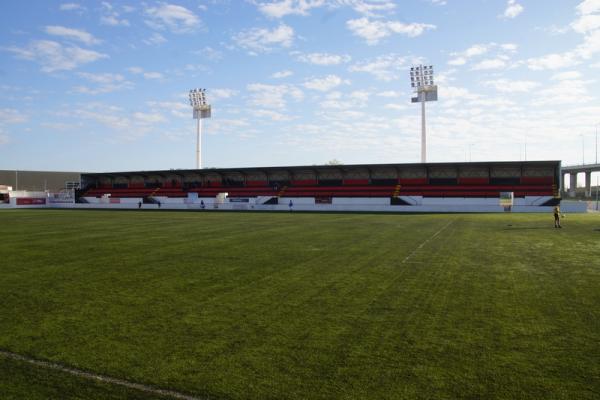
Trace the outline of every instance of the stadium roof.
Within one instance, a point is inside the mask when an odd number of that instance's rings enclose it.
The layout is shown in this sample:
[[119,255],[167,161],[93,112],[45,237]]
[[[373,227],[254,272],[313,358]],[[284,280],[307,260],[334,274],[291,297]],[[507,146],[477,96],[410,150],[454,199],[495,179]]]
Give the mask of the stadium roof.
[[406,169],[420,167],[471,167],[496,165],[527,166],[547,165],[560,166],[561,160],[543,160],[541,161],[494,161],[472,162],[456,162],[422,163],[372,164],[353,164],[347,165],[343,164],[327,165],[282,166],[262,167],[222,168],[182,169],[156,170],[128,171],[101,172],[99,173],[88,173],[82,174],[88,176],[102,176],[145,175],[172,175],[196,173],[196,174],[223,173],[240,173],[263,172],[271,172],[285,170],[317,170],[321,171],[326,170],[338,170],[346,171],[360,169],[374,170],[384,168]]

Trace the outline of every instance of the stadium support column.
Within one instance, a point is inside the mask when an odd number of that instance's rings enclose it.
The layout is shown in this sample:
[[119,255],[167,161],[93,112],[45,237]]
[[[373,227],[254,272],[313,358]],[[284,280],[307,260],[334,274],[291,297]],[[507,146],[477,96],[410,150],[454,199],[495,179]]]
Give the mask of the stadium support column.
[[577,179],[577,173],[575,172],[571,172],[570,175],[570,180],[569,197],[575,197],[576,193]]
[[585,174],[585,197],[591,197],[591,173],[593,172],[589,171],[586,171]]
[[421,146],[421,161],[422,163],[426,163],[426,114],[425,107],[426,97],[426,93],[424,90],[421,94],[422,100],[421,99],[422,117],[422,123]]

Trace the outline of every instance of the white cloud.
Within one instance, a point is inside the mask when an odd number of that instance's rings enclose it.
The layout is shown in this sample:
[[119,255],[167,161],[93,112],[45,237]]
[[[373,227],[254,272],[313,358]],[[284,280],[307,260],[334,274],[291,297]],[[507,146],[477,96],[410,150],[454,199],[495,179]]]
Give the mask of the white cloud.
[[487,45],[481,44],[477,44],[472,46],[464,51],[464,56],[468,58],[485,54],[489,51],[490,46],[488,43]]
[[158,45],[167,42],[167,40],[164,36],[159,33],[154,33],[148,38],[143,40],[144,43],[148,45]]
[[472,69],[475,70],[484,70],[499,69],[503,68],[507,66],[507,61],[501,58],[495,58],[493,59],[485,59],[475,64]]
[[347,27],[352,31],[354,35],[358,36],[366,40],[367,44],[372,45],[378,44],[380,40],[395,33],[404,35],[410,37],[415,37],[420,35],[429,29],[434,29],[437,27],[431,24],[417,23],[411,23],[407,24],[397,21],[389,21],[369,20],[366,16],[358,19],[348,20],[346,23]]
[[164,77],[164,75],[162,73],[158,72],[145,72],[144,71],[143,76],[145,79],[163,79]]
[[500,47],[502,49],[510,52],[514,52],[517,50],[518,46],[517,44],[511,43],[504,43],[506,44],[501,44]]
[[[102,14],[100,18],[100,23],[104,25],[113,26],[129,26],[130,24],[128,20],[120,17],[120,13],[116,11],[115,7],[111,4],[107,2],[102,2]],[[126,6],[122,7],[125,12],[130,12],[134,10],[132,7]]]
[[283,71],[278,71],[272,74],[271,77],[277,79],[285,78],[293,75],[293,72],[289,70],[281,70]]
[[416,64],[422,61],[419,59],[406,57],[395,54],[390,54],[379,56],[374,59],[363,62],[360,62],[350,66],[349,71],[354,72],[364,72],[372,75],[379,80],[388,81],[398,79],[403,74],[407,74],[406,68],[409,61]]
[[125,81],[124,77],[120,74],[104,73],[97,74],[82,72],[77,74],[89,81],[96,83],[105,84],[110,84],[116,82],[121,82]]
[[559,80],[557,84],[549,87],[540,91],[534,102],[535,105],[541,105],[545,106],[552,105],[561,105],[582,104],[593,99],[588,93],[589,82],[575,79],[570,79],[566,80]]
[[224,54],[220,51],[215,49],[209,46],[207,46],[200,50],[194,51],[192,53],[200,56],[203,60],[205,59],[211,61],[218,61],[222,59]]
[[329,75],[323,78],[315,78],[308,80],[304,83],[304,87],[314,90],[321,91],[326,92],[324,91],[329,91],[334,88],[344,83],[349,83],[343,80],[336,75]]
[[150,18],[145,21],[147,25],[155,29],[165,29],[175,33],[187,33],[192,32],[201,26],[201,19],[191,11],[184,7],[178,5],[161,3],[160,5],[146,9],[146,15]]
[[348,94],[339,92],[331,92],[327,94],[324,101],[320,103],[320,107],[328,109],[347,110],[355,110],[360,108],[364,108],[368,105],[370,94],[368,91],[354,91]]
[[341,4],[350,6],[353,10],[363,15],[371,17],[377,17],[384,13],[390,12],[396,8],[396,3],[391,0],[338,0]]
[[130,72],[137,75],[141,75],[143,78],[151,80],[154,79],[163,79],[164,77],[165,76],[161,73],[157,72],[149,72],[140,67],[132,67],[128,68],[129,73]]
[[79,4],[75,3],[64,3],[60,5],[59,9],[62,11],[72,11],[81,10],[85,9]]
[[0,133],[0,145],[5,145],[9,143],[10,142],[10,138],[6,135]]
[[262,117],[267,118],[273,121],[289,121],[293,119],[293,117],[289,115],[278,112],[273,110],[258,109],[253,111],[253,114],[258,117]]
[[95,73],[97,74],[81,72],[78,75],[88,81],[96,85],[95,87],[81,86],[76,86],[73,90],[79,93],[95,95],[99,94],[108,93],[124,89],[128,89],[133,87],[132,83],[128,81],[120,74],[106,73]]
[[100,43],[101,41],[97,39],[91,34],[85,31],[76,29],[68,28],[60,26],[45,26],[45,32],[50,35],[63,37],[64,38],[76,40],[81,42],[87,45],[92,45]]
[[600,0],[583,0],[576,8],[577,10],[580,14],[585,15],[600,12]]
[[168,111],[173,115],[179,118],[185,117],[189,117],[190,113],[190,107],[187,102],[174,102],[166,101],[158,102],[150,101],[152,102],[147,102],[148,106],[155,111],[155,110]]
[[18,110],[10,108],[0,108],[0,124],[13,124],[22,123],[27,121],[27,117],[22,114]]
[[287,47],[291,47],[294,37],[294,30],[289,26],[281,23],[279,26],[271,30],[263,28],[255,28],[241,32],[234,36],[234,41],[241,47],[247,50],[254,55],[258,53],[271,51],[276,46]]
[[588,60],[600,52],[600,15],[594,13],[600,12],[600,0],[585,0],[576,7],[580,17],[571,23],[571,28],[576,32],[583,34],[583,42],[578,45],[574,49],[560,53],[555,53],[533,58],[527,60],[528,67],[533,70],[557,69],[570,67],[581,64],[584,60]]
[[[260,12],[271,18],[282,18],[288,15],[293,15],[308,16],[310,10],[321,7],[327,7],[331,9],[342,7],[348,7],[352,9],[356,12],[369,17],[379,17],[384,13],[392,11],[396,8],[396,3],[392,0],[281,0],[277,1],[261,2],[263,1],[254,2],[257,6]],[[433,0],[438,2],[441,0]]]
[[303,99],[303,92],[299,89],[290,85],[270,85],[257,83],[247,84],[247,89],[251,96],[250,102],[253,106],[280,109],[285,109],[287,105],[287,99],[290,98],[296,101],[299,101]]
[[227,99],[237,95],[239,91],[233,89],[219,88],[214,88],[209,91],[208,95],[212,102],[213,101],[214,101],[222,99]]
[[444,107],[453,107],[466,101],[478,100],[481,99],[481,96],[477,94],[470,92],[467,88],[457,87],[448,85],[444,85],[439,87],[439,97],[440,101]]
[[527,60],[528,67],[532,70],[536,70],[557,69],[574,66],[580,63],[575,53],[571,52],[567,52],[562,54],[558,53],[550,54],[543,56],[535,58],[531,58]]
[[108,58],[108,55],[74,46],[64,46],[56,42],[47,40],[31,41],[26,48],[10,47],[5,50],[13,53],[16,57],[37,62],[42,65],[42,71],[47,72],[52,72],[64,70],[72,70],[82,65],[96,61],[104,58]]
[[393,110],[397,111],[401,111],[405,110],[409,108],[408,105],[404,104],[390,103],[388,103],[384,105],[384,108]]
[[100,23],[104,25],[113,26],[129,26],[130,24],[128,20],[126,19],[119,19],[117,15],[112,14],[110,15],[104,15],[100,17]]
[[476,44],[461,52],[455,52],[450,54],[455,58],[448,61],[448,64],[457,66],[466,64],[469,59],[476,56],[482,55],[488,52],[490,48],[493,44]]
[[[131,120],[125,116],[118,115],[119,110],[111,107],[102,107],[102,109],[97,105],[89,105],[89,109],[78,109],[73,112],[74,115],[80,118],[92,120],[116,130],[129,130],[131,127]],[[91,108],[94,111],[90,111]]]
[[[467,64],[472,59],[495,51],[496,56],[491,59],[485,60],[484,61],[477,69],[490,69],[486,67],[500,66],[502,60],[505,63],[516,50],[518,46],[512,43],[497,44],[497,43],[492,42],[485,44],[476,44],[461,52],[454,52],[450,53],[452,58],[448,61],[448,65],[459,66]],[[490,62],[490,60],[497,60],[494,62]]]
[[448,61],[449,66],[450,65],[457,66],[465,65],[467,62],[467,58],[466,58],[462,56],[458,56],[460,57],[456,57]]
[[101,103],[90,103],[78,109],[69,110],[69,116],[84,120],[92,121],[105,126],[109,128],[108,132],[112,133],[112,137],[107,137],[106,140],[113,141],[131,141],[136,140],[150,132],[158,124],[165,122],[166,118],[159,112],[142,112],[122,109],[118,107]]
[[528,92],[542,85],[538,82],[522,80],[517,80],[499,79],[497,80],[486,81],[485,85],[495,88],[498,92],[507,93]]
[[150,125],[165,122],[166,118],[161,114],[157,113],[150,113],[137,112],[133,113],[133,115],[134,119],[139,123],[145,125]]
[[444,85],[449,84],[454,81],[456,80],[455,74],[457,73],[457,69],[453,68],[451,68],[440,72],[436,72],[435,79],[437,83],[437,84]]
[[575,50],[576,54],[583,59],[588,59],[600,52],[600,28],[590,33],[584,37],[584,42],[578,46]]
[[582,74],[578,71],[567,71],[565,72],[559,73],[552,76],[551,80],[558,80],[560,81],[565,80],[578,79],[582,78]]
[[524,7],[515,0],[508,0],[506,9],[502,15],[503,18],[514,18],[521,14],[524,10]]
[[600,28],[600,14],[585,14],[587,15],[582,15],[570,25],[573,29],[575,31],[579,33],[586,33]]
[[389,90],[387,91],[385,91],[377,93],[376,95],[380,97],[390,98],[397,97],[398,97],[404,94],[402,93],[397,91]]
[[283,1],[261,2],[257,4],[259,10],[265,15],[272,18],[281,18],[287,15],[299,15],[304,16],[308,15],[308,11],[313,8],[320,7],[325,5],[325,0],[281,0]]
[[349,62],[352,58],[348,55],[342,55],[326,53],[309,53],[305,54],[299,53],[296,57],[297,60],[303,62],[315,65],[325,66],[336,65]]

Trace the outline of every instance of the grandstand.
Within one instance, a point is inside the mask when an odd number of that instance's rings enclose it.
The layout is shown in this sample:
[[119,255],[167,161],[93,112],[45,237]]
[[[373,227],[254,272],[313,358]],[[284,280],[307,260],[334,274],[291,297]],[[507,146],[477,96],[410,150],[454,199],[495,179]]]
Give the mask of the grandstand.
[[[533,207],[549,207],[556,203],[559,193],[560,161],[530,161],[525,162],[432,163],[420,164],[381,164],[209,169],[119,172],[82,174],[82,189],[78,196],[83,202],[117,204],[143,201],[147,203],[157,202],[174,207],[204,202],[208,207],[220,203],[221,208],[239,208],[278,209],[264,206],[287,205],[290,200],[303,209],[336,210],[367,210],[376,209],[400,211],[401,206],[409,207],[411,211],[498,211],[500,194],[504,192],[513,192],[516,207],[527,207],[529,211],[534,211]],[[245,203],[248,207],[239,206]]]

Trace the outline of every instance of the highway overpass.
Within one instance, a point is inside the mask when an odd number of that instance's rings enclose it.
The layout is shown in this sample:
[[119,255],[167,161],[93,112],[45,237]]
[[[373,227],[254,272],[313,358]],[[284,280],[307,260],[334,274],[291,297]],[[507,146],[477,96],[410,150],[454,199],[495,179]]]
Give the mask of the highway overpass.
[[[571,197],[575,197],[575,190],[577,186],[577,175],[580,173],[585,173],[585,195],[590,198],[591,194],[591,176],[592,172],[600,172],[600,164],[596,163],[597,164],[588,164],[568,166],[562,166],[561,171],[561,185],[562,191],[566,193]],[[566,191],[564,183],[565,183],[567,174],[569,175],[570,183],[569,191],[567,192]]]

